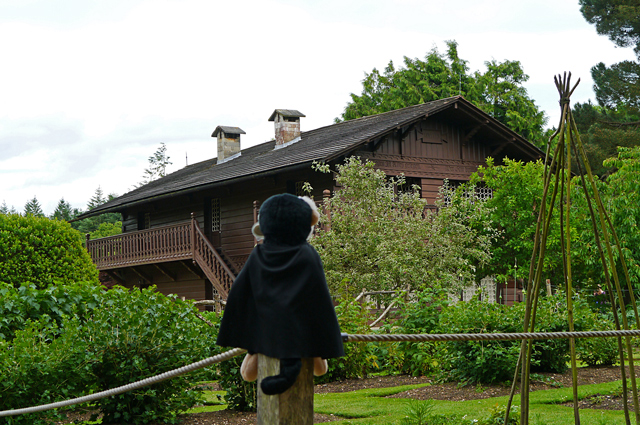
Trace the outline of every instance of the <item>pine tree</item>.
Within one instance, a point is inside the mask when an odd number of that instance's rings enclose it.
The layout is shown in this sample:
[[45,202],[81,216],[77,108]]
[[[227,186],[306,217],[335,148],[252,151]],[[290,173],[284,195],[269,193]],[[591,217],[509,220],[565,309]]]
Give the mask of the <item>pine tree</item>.
[[27,216],[29,215],[37,217],[44,217],[44,213],[40,204],[36,197],[34,195],[34,198],[30,200],[25,204],[24,211],[24,215]]
[[19,214],[18,213],[13,206],[10,207],[7,205],[5,200],[3,200],[3,202],[1,206],[0,207],[0,214],[4,215],[17,214]]
[[165,176],[166,174],[166,169],[167,165],[171,165],[173,163],[169,161],[170,157],[165,154],[167,149],[165,144],[161,142],[160,146],[153,155],[148,158],[149,164],[149,168],[144,170],[143,180],[140,185],[146,184],[152,181]]
[[62,198],[61,198],[55,210],[50,218],[65,221],[71,220],[74,216],[71,205],[66,201]]

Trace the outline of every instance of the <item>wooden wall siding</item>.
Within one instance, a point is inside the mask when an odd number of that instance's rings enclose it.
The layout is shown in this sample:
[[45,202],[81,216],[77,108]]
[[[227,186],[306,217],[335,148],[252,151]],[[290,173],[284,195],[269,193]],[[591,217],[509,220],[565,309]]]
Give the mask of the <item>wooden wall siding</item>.
[[433,206],[438,196],[440,187],[443,185],[443,179],[421,179],[421,188],[422,186],[421,197],[426,199],[429,205]]
[[386,137],[379,145],[376,152],[381,154],[423,158],[458,160],[483,163],[487,154],[487,144],[477,138],[471,137],[469,141],[464,139],[470,130],[466,131],[445,121],[438,120],[434,118],[429,118],[415,124],[407,130],[402,140],[400,140],[400,133],[396,132]]
[[[205,299],[205,280],[197,277],[180,264],[176,262],[164,264],[163,267],[176,277],[176,282],[165,275],[153,266],[144,266],[136,268],[146,276],[151,277],[151,284],[156,285],[159,292],[166,295],[175,294],[181,297],[183,296],[187,299],[200,300]],[[140,287],[145,287],[149,284],[140,278],[141,277],[130,269],[125,269],[120,272],[120,276],[124,278],[125,282],[124,286],[129,288]]]

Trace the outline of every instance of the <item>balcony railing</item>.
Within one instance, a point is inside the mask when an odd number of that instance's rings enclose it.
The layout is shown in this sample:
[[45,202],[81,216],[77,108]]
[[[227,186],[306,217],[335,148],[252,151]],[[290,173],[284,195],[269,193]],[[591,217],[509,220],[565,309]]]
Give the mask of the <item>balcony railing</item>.
[[196,220],[192,217],[190,222],[156,228],[87,241],[87,248],[95,264],[99,270],[110,270],[127,267],[191,259],[199,266],[222,298],[226,299],[229,289],[235,278],[234,275],[201,231]]

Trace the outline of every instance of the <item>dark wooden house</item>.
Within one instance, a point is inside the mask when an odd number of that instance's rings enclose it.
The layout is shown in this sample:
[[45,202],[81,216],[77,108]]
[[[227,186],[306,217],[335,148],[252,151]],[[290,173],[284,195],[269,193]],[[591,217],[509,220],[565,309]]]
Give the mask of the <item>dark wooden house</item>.
[[490,156],[499,164],[504,157],[527,161],[543,157],[543,152],[461,97],[453,97],[303,132],[300,131],[300,122],[304,115],[296,110],[275,110],[269,119],[275,126],[274,140],[241,150],[240,137],[245,132],[237,127],[218,126],[211,136],[218,138],[218,157],[191,165],[101,205],[81,217],[87,217],[109,212],[122,213],[122,235],[87,241],[87,246],[98,269],[118,283],[128,287],[156,284],[159,291],[197,300],[226,296],[230,286],[255,245],[251,231],[260,203],[273,194],[287,192],[300,195],[304,181],[313,185],[315,199],[320,200],[325,189],[334,190],[332,175],[315,172],[310,168],[313,161],[324,161],[332,166],[353,155],[370,160],[389,175],[404,174],[409,182],[421,186],[421,196],[433,203],[445,178],[453,182],[464,181]]

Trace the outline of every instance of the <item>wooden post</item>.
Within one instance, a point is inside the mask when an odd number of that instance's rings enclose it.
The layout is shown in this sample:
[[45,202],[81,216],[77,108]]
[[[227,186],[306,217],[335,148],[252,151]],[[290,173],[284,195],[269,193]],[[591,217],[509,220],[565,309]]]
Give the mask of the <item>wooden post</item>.
[[257,421],[258,425],[313,425],[313,398],[314,394],[313,383],[313,358],[302,359],[302,368],[297,380],[291,388],[282,394],[269,396],[263,393],[260,386],[261,381],[266,377],[275,375],[279,373],[280,365],[280,360],[258,354],[258,374]]
[[324,223],[324,230],[326,231],[330,231],[331,229],[331,215],[330,210],[326,208],[327,202],[329,199],[331,195],[331,191],[327,189],[326,188],[323,192],[323,204],[325,207],[324,211],[326,218],[326,223]]

